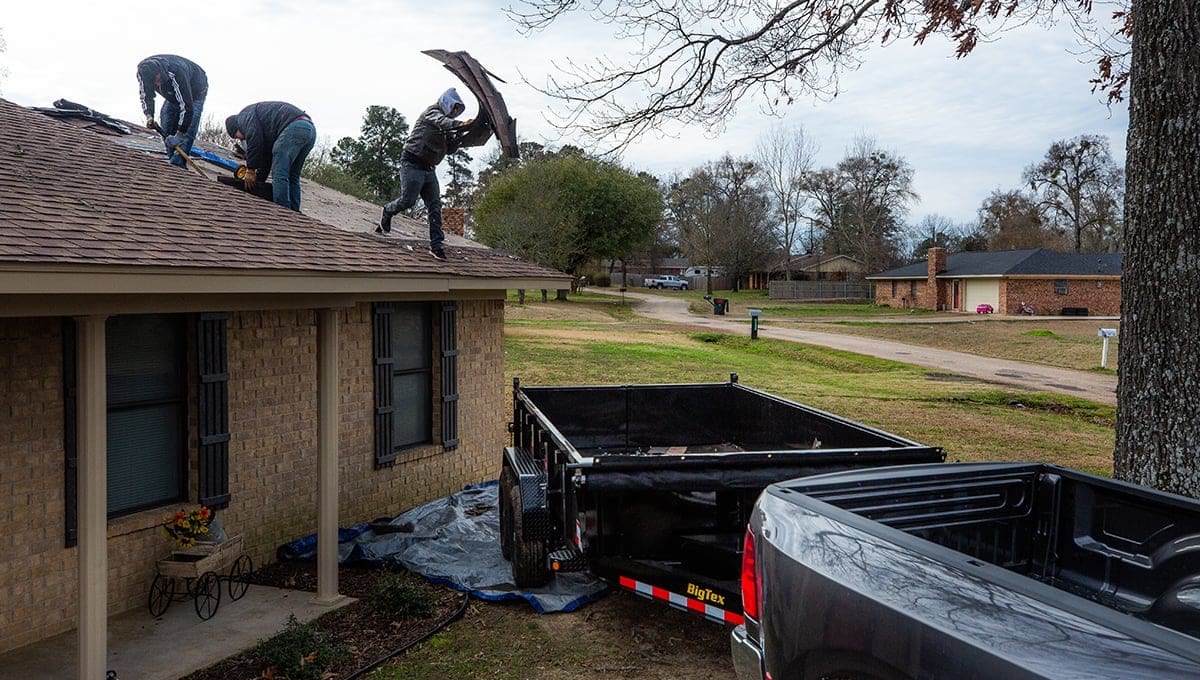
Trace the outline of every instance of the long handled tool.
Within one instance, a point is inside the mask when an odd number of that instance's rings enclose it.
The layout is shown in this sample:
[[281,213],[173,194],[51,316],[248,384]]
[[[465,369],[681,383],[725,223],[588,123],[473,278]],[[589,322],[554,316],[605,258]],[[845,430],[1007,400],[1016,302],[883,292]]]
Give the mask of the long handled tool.
[[175,152],[179,154],[184,159],[188,166],[197,172],[206,179],[211,179],[190,157],[189,155],[185,153],[179,145],[173,147]]

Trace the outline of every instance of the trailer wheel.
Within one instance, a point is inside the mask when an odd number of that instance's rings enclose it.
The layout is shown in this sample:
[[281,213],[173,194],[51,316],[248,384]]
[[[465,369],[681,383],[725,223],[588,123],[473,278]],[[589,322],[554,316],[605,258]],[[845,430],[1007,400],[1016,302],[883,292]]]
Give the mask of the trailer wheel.
[[536,587],[545,584],[549,576],[546,566],[547,552],[545,539],[536,539],[524,536],[521,499],[519,493],[510,496],[510,512],[513,526],[511,567],[515,585],[520,588]]
[[499,504],[498,502],[500,543],[502,555],[507,560],[512,560],[513,529],[512,512],[510,504],[516,485],[515,476],[509,467],[504,466],[501,473],[499,483]]

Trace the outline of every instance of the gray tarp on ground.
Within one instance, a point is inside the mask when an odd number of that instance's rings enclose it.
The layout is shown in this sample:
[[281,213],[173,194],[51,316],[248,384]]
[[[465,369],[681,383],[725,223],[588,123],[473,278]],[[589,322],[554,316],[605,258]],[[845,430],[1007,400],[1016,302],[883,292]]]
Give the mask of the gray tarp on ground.
[[[394,533],[385,533],[378,522],[372,524],[377,530],[367,530],[356,535],[345,529],[339,552],[340,561],[364,560],[375,563],[400,566],[424,576],[432,581],[447,584],[485,600],[526,599],[539,613],[570,611],[607,593],[608,585],[588,573],[560,574],[543,588],[518,590],[511,580],[510,564],[501,554],[499,541],[498,484],[492,482],[468,488],[405,512],[386,524],[397,529]],[[307,539],[302,539],[290,545],[299,545]]]

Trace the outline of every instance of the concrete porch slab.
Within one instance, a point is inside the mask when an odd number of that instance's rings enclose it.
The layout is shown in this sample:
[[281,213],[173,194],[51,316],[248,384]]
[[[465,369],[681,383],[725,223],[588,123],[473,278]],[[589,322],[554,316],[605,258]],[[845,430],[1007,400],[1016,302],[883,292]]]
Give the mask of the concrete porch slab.
[[[243,598],[235,602],[230,600],[222,582],[222,600],[216,614],[206,622],[197,617],[191,600],[176,602],[158,619],[153,619],[144,607],[109,618],[108,626],[108,669],[115,671],[120,680],[174,680],[252,646],[260,639],[267,638],[282,630],[290,613],[303,623],[355,600],[344,598],[331,607],[313,603],[314,593],[251,585]],[[30,680],[66,680],[77,677],[78,637],[74,630],[0,656],[0,676]]]

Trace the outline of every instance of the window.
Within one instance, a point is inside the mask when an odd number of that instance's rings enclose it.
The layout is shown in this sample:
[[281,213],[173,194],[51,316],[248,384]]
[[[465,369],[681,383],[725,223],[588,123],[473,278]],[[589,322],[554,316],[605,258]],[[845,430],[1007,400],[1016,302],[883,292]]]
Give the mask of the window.
[[432,442],[432,351],[431,306],[427,303],[377,303],[374,308],[374,344],[376,423],[376,468],[394,464],[398,450]]
[[[175,316],[121,316],[106,321],[108,516],[112,518],[187,498],[188,373],[185,365],[187,349],[186,318]],[[228,433],[226,313],[205,313],[197,317],[198,481],[200,503],[218,508],[228,505]],[[65,317],[62,327],[63,358],[65,546],[77,545],[77,430],[76,321]]]
[[107,475],[108,516],[114,517],[185,499],[187,491],[186,477],[187,385],[185,324],[180,316],[112,316],[106,325],[107,397]]
[[891,284],[891,297],[894,298],[897,296],[897,281],[892,279]]
[[1068,284],[1067,280],[1063,279],[1054,280],[1054,294],[1064,295],[1068,294]]
[[917,281],[913,280],[914,281],[910,281],[910,299],[915,300],[917,296]]

